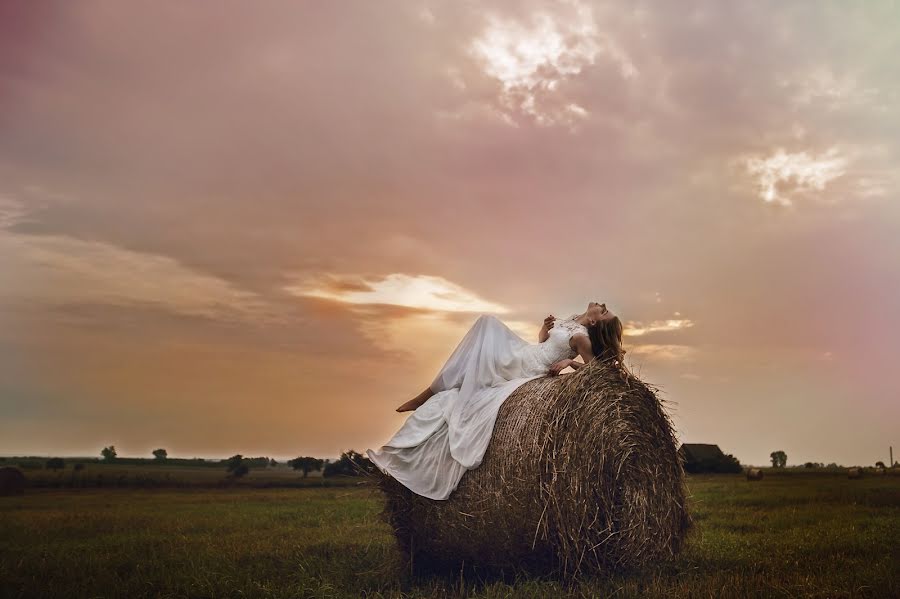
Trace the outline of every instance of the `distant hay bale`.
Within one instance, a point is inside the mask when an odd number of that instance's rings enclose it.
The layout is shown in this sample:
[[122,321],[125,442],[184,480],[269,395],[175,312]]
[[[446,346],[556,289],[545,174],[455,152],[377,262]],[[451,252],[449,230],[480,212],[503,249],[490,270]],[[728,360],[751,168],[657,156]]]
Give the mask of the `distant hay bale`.
[[532,380],[519,387],[501,406],[490,443],[480,467],[467,471],[448,500],[433,500],[417,495],[380,470],[375,473],[387,499],[383,514],[394,529],[399,546],[416,570],[457,571],[466,564],[486,571],[546,573],[567,577],[634,567],[675,557],[691,523],[686,507],[683,468],[671,422],[654,390],[631,374],[624,375],[611,366],[594,362],[574,373]]
[[751,468],[747,470],[746,477],[748,481],[757,481],[763,479],[763,471],[758,468]]
[[861,478],[862,474],[862,470],[859,468],[850,468],[848,471],[848,478],[851,479],[857,479]]
[[23,494],[26,483],[26,479],[23,473],[18,468],[12,467],[2,467],[0,470],[0,496],[15,495],[19,495]]

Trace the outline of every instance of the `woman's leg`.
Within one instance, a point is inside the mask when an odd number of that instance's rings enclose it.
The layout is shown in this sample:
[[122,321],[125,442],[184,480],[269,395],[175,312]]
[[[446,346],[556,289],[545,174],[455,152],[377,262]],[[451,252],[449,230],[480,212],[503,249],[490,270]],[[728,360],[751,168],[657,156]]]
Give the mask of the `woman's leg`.
[[413,399],[406,402],[396,409],[397,412],[402,412],[415,410],[436,393],[429,386]]
[[493,324],[490,316],[482,315],[475,322],[455,348],[430,385],[431,389],[437,392],[461,386],[467,371],[471,370],[472,362],[476,357],[480,349],[484,344],[485,336],[489,333],[489,329]]
[[485,336],[490,333],[490,327],[503,326],[491,316],[482,315],[476,321],[456,347],[440,371],[430,385],[416,397],[397,408],[398,412],[415,410],[437,392],[456,387],[460,387],[466,372],[470,367],[470,360],[476,356],[475,352],[484,345]]

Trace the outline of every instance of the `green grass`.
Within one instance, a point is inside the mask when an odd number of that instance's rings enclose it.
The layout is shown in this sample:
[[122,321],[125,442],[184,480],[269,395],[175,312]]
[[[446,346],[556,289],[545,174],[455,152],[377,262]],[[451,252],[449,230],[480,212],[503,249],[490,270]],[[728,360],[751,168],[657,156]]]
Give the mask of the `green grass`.
[[410,578],[379,513],[383,502],[375,489],[366,487],[286,489],[114,489],[32,490],[26,496],[0,498],[0,596],[19,597],[458,597],[461,588],[470,597],[730,597],[900,597],[900,477],[886,476],[849,480],[844,476],[821,474],[817,476],[771,476],[750,484],[738,476],[690,477],[689,487],[696,526],[679,560],[640,572],[585,580],[568,589],[553,581],[523,579],[512,582]]
[[[135,488],[234,487],[257,488],[288,487],[322,487],[355,485],[358,480],[354,477],[337,475],[324,478],[321,471],[313,471],[303,478],[302,473],[282,464],[275,467],[251,468],[248,474],[236,480],[229,478],[224,466],[202,466],[159,464],[149,461],[143,464],[107,463],[85,463],[81,470],[75,471],[73,463],[66,464],[65,468],[58,470],[32,466],[23,470],[32,488]],[[0,467],[14,464],[0,463]]]

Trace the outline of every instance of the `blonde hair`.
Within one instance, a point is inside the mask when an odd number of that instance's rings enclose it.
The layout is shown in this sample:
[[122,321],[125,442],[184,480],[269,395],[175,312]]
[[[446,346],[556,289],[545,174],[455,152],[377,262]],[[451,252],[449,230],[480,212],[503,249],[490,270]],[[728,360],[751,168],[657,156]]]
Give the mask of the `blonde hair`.
[[626,352],[622,345],[623,324],[617,315],[610,319],[600,320],[593,325],[587,326],[595,361],[598,360],[625,369],[624,356]]

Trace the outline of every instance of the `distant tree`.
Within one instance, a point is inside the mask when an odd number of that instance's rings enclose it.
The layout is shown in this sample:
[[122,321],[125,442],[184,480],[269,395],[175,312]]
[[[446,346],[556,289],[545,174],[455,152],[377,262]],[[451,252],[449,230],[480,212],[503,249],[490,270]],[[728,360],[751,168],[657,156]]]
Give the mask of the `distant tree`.
[[782,468],[786,466],[787,460],[787,456],[785,452],[780,450],[770,453],[772,464],[774,468]]
[[322,476],[343,475],[357,476],[364,474],[376,472],[376,466],[366,457],[353,450],[349,450],[346,452],[342,453],[339,459],[333,462],[326,463]]
[[116,448],[112,444],[111,446],[106,447],[101,450],[101,454],[105,461],[111,462],[115,460],[117,456]]
[[152,454],[157,461],[164,461],[168,458],[167,450],[163,449],[164,448],[160,448],[153,451]]
[[278,462],[273,458],[271,459],[270,460],[269,465],[272,467],[276,467],[278,464]]
[[816,466],[815,463],[811,462],[807,462],[803,464],[805,468],[813,468]]
[[718,456],[697,460],[685,465],[685,471],[692,473],[741,473],[743,468],[738,459],[731,454],[723,454]]
[[249,472],[249,467],[246,461],[241,454],[237,454],[225,460],[226,470],[232,478],[239,478],[245,475]]
[[312,457],[298,457],[288,461],[288,463],[293,469],[302,471],[304,478],[308,476],[308,472],[315,470],[321,470],[325,461]]
[[254,468],[265,468],[269,466],[270,461],[268,457],[255,457],[249,458],[245,457],[244,461],[249,467]]
[[876,468],[880,468],[882,469],[886,468],[885,463],[882,461],[877,461],[875,465]]
[[46,469],[57,470],[64,469],[65,465],[63,458],[57,458],[52,458],[46,461]]

